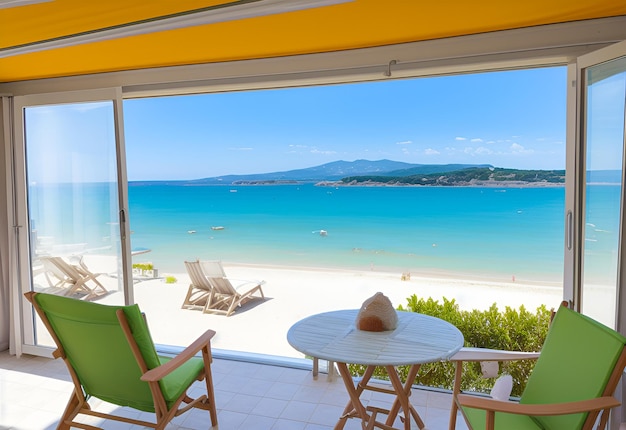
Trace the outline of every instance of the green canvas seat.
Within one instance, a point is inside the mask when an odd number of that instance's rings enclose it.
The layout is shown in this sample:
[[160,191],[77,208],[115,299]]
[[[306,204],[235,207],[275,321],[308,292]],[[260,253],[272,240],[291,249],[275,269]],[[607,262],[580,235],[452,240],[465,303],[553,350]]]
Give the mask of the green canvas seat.
[[466,395],[458,395],[457,402],[470,429],[523,430],[565,430],[592,429],[594,424],[599,421],[598,429],[605,428],[610,409],[621,404],[612,396],[626,364],[626,337],[586,316],[561,306],[555,316],[536,364],[518,403]]
[[[92,415],[158,429],[163,429],[172,418],[194,407],[209,411],[212,426],[217,426],[217,419],[212,382],[210,341],[216,332],[209,330],[173,359],[157,355],[147,324],[137,305],[127,306],[112,306],[76,300],[54,295],[30,292],[26,294],[27,299],[31,302],[52,336],[57,346],[54,356],[63,358],[74,382],[74,390],[64,414],[57,428],[66,429],[79,425],[74,421],[79,414]],[[87,402],[91,396],[118,405],[155,413],[156,423],[149,422],[93,411]],[[185,394],[193,382],[205,379],[206,393],[195,400]],[[80,423],[80,428],[98,428]],[[203,357],[195,357],[200,352]]]

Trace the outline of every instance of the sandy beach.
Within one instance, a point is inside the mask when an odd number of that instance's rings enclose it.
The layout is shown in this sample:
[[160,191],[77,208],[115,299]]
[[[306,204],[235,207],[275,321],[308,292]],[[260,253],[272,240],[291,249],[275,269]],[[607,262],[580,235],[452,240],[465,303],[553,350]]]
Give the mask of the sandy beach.
[[[521,304],[532,311],[543,304],[550,308],[558,306],[562,299],[562,288],[558,286],[544,286],[518,282],[497,282],[485,280],[466,280],[443,277],[428,277],[411,274],[410,280],[401,280],[401,273],[300,268],[251,266],[223,263],[229,279],[264,280],[263,288],[265,299],[253,300],[245,304],[229,317],[215,314],[204,314],[198,310],[180,309],[190,281],[187,273],[165,274],[177,277],[177,283],[168,284],[162,279],[139,282],[135,284],[135,300],[146,314],[155,342],[170,345],[186,345],[207,328],[217,331],[212,348],[291,357],[302,357],[301,353],[293,349],[286,340],[286,334],[290,326],[302,318],[316,313],[342,309],[359,308],[365,299],[380,291],[389,297],[394,306],[406,305],[407,298],[414,294],[425,298],[430,297],[441,302],[443,297],[455,299],[461,309],[484,309],[496,302],[500,310],[507,306],[518,308]],[[98,301],[108,302],[114,299],[115,294]]]

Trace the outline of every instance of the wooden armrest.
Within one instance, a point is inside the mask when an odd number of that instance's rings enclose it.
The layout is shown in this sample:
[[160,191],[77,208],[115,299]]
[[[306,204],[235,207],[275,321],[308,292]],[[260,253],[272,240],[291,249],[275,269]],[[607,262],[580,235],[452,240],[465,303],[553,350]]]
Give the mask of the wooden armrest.
[[207,330],[191,344],[169,361],[155,368],[148,371],[141,376],[141,380],[149,382],[159,381],[193,357],[205,347],[210,347],[210,339],[217,333],[213,330]]
[[512,351],[483,348],[463,347],[455,354],[450,359],[450,361],[509,361],[531,359],[537,359],[541,353],[537,352],[530,352]]
[[545,416],[562,415],[602,410],[612,408],[620,405],[620,402],[613,397],[608,396],[579,401],[553,404],[522,404],[514,402],[500,401],[488,398],[461,394],[457,396],[457,401],[459,405],[489,411],[536,416]]

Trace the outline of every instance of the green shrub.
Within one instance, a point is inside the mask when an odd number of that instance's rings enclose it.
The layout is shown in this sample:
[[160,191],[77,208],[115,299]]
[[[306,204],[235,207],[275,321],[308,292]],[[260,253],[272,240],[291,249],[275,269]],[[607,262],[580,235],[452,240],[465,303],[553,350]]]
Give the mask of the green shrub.
[[170,284],[176,283],[177,281],[176,277],[172,276],[166,276],[165,279],[165,283]]
[[134,263],[132,266],[133,269],[139,269],[144,271],[149,270],[153,270],[153,268],[154,268],[152,263]]
[[[415,294],[407,299],[406,307],[398,306],[399,311],[416,312],[437,317],[453,324],[463,333],[466,347],[480,347],[504,350],[529,351],[538,351],[543,344],[547,333],[551,312],[542,304],[535,313],[527,311],[523,305],[518,310],[506,307],[504,311],[499,311],[495,303],[488,309],[484,311],[475,310],[469,311],[460,310],[454,299],[450,300],[443,298],[443,304],[431,298],[419,300]],[[414,383],[427,386],[451,389],[454,381],[454,364],[449,362],[442,363],[430,363],[422,365]],[[522,393],[529,375],[534,365],[534,360],[521,360],[523,361],[501,362],[500,373],[509,373],[513,378],[514,383],[512,395],[517,397]],[[461,386],[462,390],[471,391],[488,392],[493,385],[495,379],[483,379],[479,363],[464,363],[463,374]],[[366,366],[351,365],[350,369],[353,375],[362,375]],[[384,379],[388,378],[383,368],[377,368],[374,377]],[[398,367],[401,378],[405,381],[409,366]]]

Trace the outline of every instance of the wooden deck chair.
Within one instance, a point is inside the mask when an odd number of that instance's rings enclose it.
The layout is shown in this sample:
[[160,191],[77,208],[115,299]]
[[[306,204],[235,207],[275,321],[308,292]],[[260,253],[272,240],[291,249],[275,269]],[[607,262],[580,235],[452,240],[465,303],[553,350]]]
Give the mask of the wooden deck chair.
[[102,274],[91,272],[81,260],[79,265],[70,264],[61,257],[55,257],[48,256],[44,257],[40,257],[45,267],[49,268],[54,267],[51,271],[56,277],[63,276],[64,278],[61,285],[67,285],[67,289],[63,295],[70,296],[76,294],[83,294],[85,300],[91,300],[107,293],[107,290],[96,278]]
[[199,261],[185,261],[186,270],[190,278],[190,284],[181,309],[190,309],[199,308],[205,311],[210,307],[211,303],[213,288],[211,284],[203,272]]
[[[200,261],[200,265],[204,274],[209,281],[213,289],[211,304],[205,308],[204,312],[224,313],[227,317],[233,314],[237,308],[247,301],[254,298],[264,298],[264,294],[261,287],[265,281],[257,281],[235,280],[227,277],[220,261]],[[253,296],[257,291],[260,297]]]
[[528,430],[590,430],[599,421],[597,429],[604,429],[608,420],[610,409],[620,405],[619,401],[612,397],[626,364],[626,337],[586,316],[576,312],[562,305],[557,311],[539,356],[519,402],[502,401],[459,393],[456,400],[469,428],[475,430],[501,430],[505,429]]
[[[178,355],[172,358],[157,355],[147,324],[137,305],[127,306],[111,306],[43,293],[28,292],[24,295],[31,302],[55,341],[57,348],[53,354],[55,358],[61,357],[66,364],[74,384],[74,389],[57,429],[65,430],[75,427],[87,429],[99,429],[76,420],[78,415],[94,416],[156,429],[163,429],[173,418],[194,407],[209,411],[212,426],[218,425],[214,396],[211,369],[211,352],[210,341],[216,332],[208,330]],[[155,423],[93,410],[88,401],[91,396],[113,404],[132,408],[142,411],[155,413]],[[204,379],[207,393],[194,400],[187,395],[187,390],[195,381]]]
[[62,288],[68,285],[72,285],[71,279],[66,276],[65,273],[60,270],[51,260],[52,257],[45,257],[39,257],[43,267],[43,272],[49,286],[53,288]]

